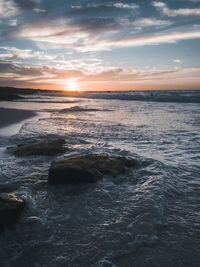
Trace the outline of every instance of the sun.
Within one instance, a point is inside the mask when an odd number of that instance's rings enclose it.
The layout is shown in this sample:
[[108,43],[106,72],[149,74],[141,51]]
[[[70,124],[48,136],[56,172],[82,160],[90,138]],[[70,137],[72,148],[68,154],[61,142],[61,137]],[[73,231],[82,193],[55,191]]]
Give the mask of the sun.
[[76,79],[72,78],[73,79],[68,79],[66,85],[66,91],[72,92],[77,91],[79,90],[78,85],[76,81]]

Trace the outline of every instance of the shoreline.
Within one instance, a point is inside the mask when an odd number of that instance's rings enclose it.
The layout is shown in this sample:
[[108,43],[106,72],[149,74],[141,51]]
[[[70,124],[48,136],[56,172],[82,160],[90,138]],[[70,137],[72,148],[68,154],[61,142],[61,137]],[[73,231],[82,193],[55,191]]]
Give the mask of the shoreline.
[[0,108],[0,129],[11,126],[13,124],[15,124],[27,119],[28,119],[37,115],[37,113],[33,111],[20,109],[2,108]]

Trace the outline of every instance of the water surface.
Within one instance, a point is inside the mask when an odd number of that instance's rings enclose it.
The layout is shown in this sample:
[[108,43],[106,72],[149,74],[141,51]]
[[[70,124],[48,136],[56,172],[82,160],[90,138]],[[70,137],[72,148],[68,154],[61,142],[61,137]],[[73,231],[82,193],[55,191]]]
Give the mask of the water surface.
[[58,155],[57,158],[78,154],[97,153],[105,153],[111,155],[129,156],[138,160],[139,167],[115,178],[106,177],[94,185],[74,186],[58,186],[52,187],[47,184],[48,169],[51,162],[55,157],[35,156],[17,158],[4,148],[6,144],[5,139],[0,139],[2,152],[0,161],[1,175],[1,182],[15,185],[14,193],[26,199],[27,205],[20,219],[14,228],[6,230],[0,237],[0,252],[1,266],[131,266],[199,266],[200,236],[200,124],[199,91],[167,92],[153,92],[111,92],[87,94],[73,97],[55,95],[51,96],[37,94],[23,102],[2,102],[2,107],[11,107],[32,110],[42,113],[42,117],[24,123],[19,132],[9,138],[10,144],[15,144],[48,138],[63,137],[72,149],[63,155]]

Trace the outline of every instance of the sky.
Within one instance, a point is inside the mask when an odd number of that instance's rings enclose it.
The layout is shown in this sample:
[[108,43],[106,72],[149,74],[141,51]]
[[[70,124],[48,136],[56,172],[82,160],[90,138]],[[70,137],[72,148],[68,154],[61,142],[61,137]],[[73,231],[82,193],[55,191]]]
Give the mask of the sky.
[[165,1],[131,0],[115,1],[109,0],[0,0],[0,86],[10,86],[28,88],[53,89],[60,89],[73,91],[82,90],[140,90],[175,89],[200,89],[200,0],[169,0]]

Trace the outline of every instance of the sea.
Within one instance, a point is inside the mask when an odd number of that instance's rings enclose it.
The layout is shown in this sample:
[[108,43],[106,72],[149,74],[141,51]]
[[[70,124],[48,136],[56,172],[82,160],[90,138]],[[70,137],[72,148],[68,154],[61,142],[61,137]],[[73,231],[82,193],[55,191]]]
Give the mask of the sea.
[[[13,194],[25,199],[26,205],[17,223],[0,234],[0,267],[135,267],[200,267],[200,90],[185,91],[169,91],[89,92],[74,94],[63,94],[46,92],[25,96],[26,98],[10,102],[0,102],[1,107],[36,111],[37,115],[25,121],[1,130],[0,137],[0,184],[7,184],[13,186]],[[49,185],[47,181],[49,167],[53,159],[91,153],[129,157],[137,160],[138,166],[112,179],[106,176],[94,184],[78,185]],[[70,149],[63,154],[52,156],[37,156],[15,157],[8,148],[23,143],[45,140],[50,138],[64,138]]]

